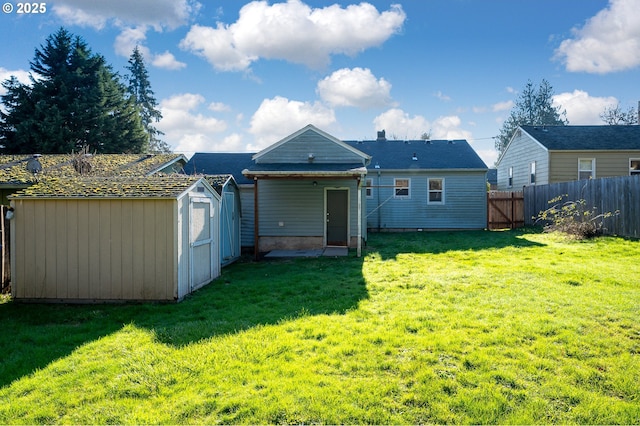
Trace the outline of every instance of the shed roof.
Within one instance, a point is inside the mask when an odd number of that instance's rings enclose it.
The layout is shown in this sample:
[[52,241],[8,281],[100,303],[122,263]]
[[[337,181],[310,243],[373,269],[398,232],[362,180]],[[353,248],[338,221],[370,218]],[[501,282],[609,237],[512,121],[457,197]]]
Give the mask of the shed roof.
[[163,176],[133,177],[90,177],[68,178],[50,178],[21,190],[8,198],[14,199],[35,198],[121,198],[125,199],[146,198],[177,198],[203,178],[174,174]]
[[525,126],[520,128],[549,150],[640,150],[640,126],[636,125],[614,125],[592,126]]
[[368,141],[347,141],[346,143],[372,156],[370,169],[397,170],[458,169],[487,169],[486,165],[466,140],[433,140],[429,141],[421,140],[402,141],[386,140],[372,140]]
[[[40,177],[74,177],[79,176],[73,165],[73,160],[78,154],[47,154],[43,155],[26,154],[22,155],[0,155],[0,184],[29,184],[36,183]],[[100,154],[83,156],[91,166],[87,174],[91,176],[142,176],[154,173],[180,161],[187,162],[183,154]],[[31,172],[26,166],[36,159],[40,169],[37,175]]]

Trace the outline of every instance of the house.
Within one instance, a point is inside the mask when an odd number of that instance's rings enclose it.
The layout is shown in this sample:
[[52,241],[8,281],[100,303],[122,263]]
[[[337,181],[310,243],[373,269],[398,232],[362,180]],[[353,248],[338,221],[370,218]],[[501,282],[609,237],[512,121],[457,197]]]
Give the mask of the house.
[[556,183],[584,179],[640,174],[640,125],[605,125],[603,126],[520,126],[515,132],[512,138],[497,162],[499,190],[521,190],[523,186]]
[[101,302],[112,301],[177,301],[216,278],[221,270],[218,247],[220,196],[204,178],[174,174],[165,176],[129,177],[71,177],[49,178],[9,196],[13,210],[11,221],[11,253],[12,295],[14,299],[25,301]]
[[241,255],[241,204],[239,188],[233,176],[229,175],[207,175],[205,178],[220,196],[221,200],[219,219],[220,225],[220,232],[219,245],[221,266],[225,266],[239,259]]
[[254,248],[256,253],[274,250],[320,249],[329,246],[335,246],[356,248],[359,255],[366,236],[366,224],[364,196],[364,180],[370,160],[370,156],[311,125],[306,126],[252,156],[253,164],[242,172],[245,177],[254,180]]
[[379,231],[431,230],[440,229],[484,229],[487,224],[487,167],[466,140],[415,140],[405,141],[387,140],[381,132],[377,140],[363,141],[349,141],[345,143],[371,156],[371,161],[365,181],[367,214],[366,221],[368,229]]
[[[368,230],[482,229],[486,227],[487,202],[486,197],[486,166],[466,141],[388,141],[382,132],[376,141],[342,141],[310,125],[256,154],[199,153],[194,155],[185,167],[186,173],[231,173],[235,176],[245,170],[238,182],[241,189],[242,209],[242,247],[253,247],[257,241],[262,252],[274,249],[321,248],[331,245],[355,247],[366,240]],[[260,218],[257,226],[253,217]]]
[[0,193],[2,205],[8,205],[8,196],[19,190],[30,186],[49,177],[100,176],[147,176],[155,174],[165,174],[176,173],[182,170],[187,161],[186,156],[179,154],[56,154],[0,155]]

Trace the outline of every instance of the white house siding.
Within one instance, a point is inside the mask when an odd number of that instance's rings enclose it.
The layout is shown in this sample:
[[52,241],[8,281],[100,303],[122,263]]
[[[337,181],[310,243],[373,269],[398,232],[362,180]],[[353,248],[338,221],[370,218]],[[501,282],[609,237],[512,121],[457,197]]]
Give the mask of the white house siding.
[[[373,169],[368,176],[372,184],[372,197],[367,199],[367,227],[372,230],[458,229],[481,229],[486,227],[486,171],[428,171],[412,173],[392,173],[381,171],[379,176]],[[444,178],[444,204],[428,204],[428,178]],[[394,196],[394,179],[410,179],[410,194],[408,198]]]
[[[540,144],[523,131],[519,130],[516,133],[497,164],[498,185],[498,190],[521,190],[522,187],[530,184],[530,165],[534,160],[536,163],[536,184],[545,184],[549,183],[549,152]],[[509,168],[513,167],[513,180],[512,185],[509,185]]]

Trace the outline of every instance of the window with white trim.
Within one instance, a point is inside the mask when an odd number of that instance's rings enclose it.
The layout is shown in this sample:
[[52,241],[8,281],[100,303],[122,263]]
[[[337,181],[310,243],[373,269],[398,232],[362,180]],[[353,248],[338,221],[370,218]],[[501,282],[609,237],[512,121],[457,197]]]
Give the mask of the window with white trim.
[[640,159],[638,158],[631,158],[629,161],[630,165],[630,169],[629,174],[632,175],[640,175]]
[[578,179],[580,180],[587,179],[591,179],[595,178],[595,158],[578,158]]
[[406,179],[396,178],[394,181],[394,196],[398,198],[410,198],[410,179]]
[[534,161],[530,163],[530,176],[529,183],[531,184],[535,184],[536,182],[536,162]]
[[366,179],[365,184],[365,190],[366,198],[372,198],[373,196],[372,179]]
[[508,187],[512,187],[513,185],[513,167],[509,167],[508,172]]
[[444,178],[428,178],[428,204],[444,204],[445,199],[444,196]]

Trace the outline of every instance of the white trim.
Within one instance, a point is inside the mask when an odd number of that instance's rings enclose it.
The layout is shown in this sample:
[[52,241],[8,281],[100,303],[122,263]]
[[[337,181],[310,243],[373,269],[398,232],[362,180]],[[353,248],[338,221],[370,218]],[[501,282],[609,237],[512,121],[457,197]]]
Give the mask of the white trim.
[[[394,198],[405,199],[410,199],[411,197],[411,178],[407,177],[394,177],[393,186],[393,196]],[[397,195],[397,190],[405,187],[400,187],[396,184],[398,180],[406,180],[407,182],[407,195]]]
[[[432,205],[445,205],[445,178],[443,177],[430,177],[428,178],[427,179],[427,204]],[[431,191],[429,183],[432,180],[440,180],[442,184],[442,187],[440,191],[441,193],[441,200],[439,201],[431,201],[430,198]]]
[[596,158],[592,157],[578,157],[578,171],[577,178],[578,180],[582,180],[580,176],[581,171],[582,172],[586,172],[588,170],[582,170],[580,167],[581,161],[590,161],[591,163],[591,171],[590,169],[591,175],[590,179],[595,179],[596,177]]
[[[631,166],[632,161],[639,162],[640,162],[640,158],[630,157],[629,160],[629,175],[631,176],[640,174],[640,169],[632,169]],[[632,171],[635,171],[635,173],[632,173]]]

